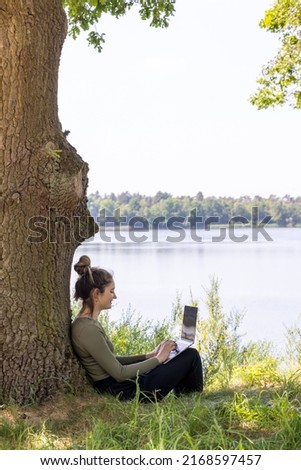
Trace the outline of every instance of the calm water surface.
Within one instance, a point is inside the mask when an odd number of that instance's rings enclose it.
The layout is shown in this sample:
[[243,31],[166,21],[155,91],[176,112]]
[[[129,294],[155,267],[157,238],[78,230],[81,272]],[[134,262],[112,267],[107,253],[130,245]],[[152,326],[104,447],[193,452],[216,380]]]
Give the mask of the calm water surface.
[[[86,242],[76,250],[74,262],[83,254],[90,256],[93,265],[113,270],[118,298],[111,312],[112,319],[117,320],[129,307],[144,318],[158,320],[169,318],[177,293],[181,295],[182,303],[190,303],[191,295],[199,301],[199,314],[206,318],[207,312],[205,303],[206,295],[205,291],[210,285],[210,280],[214,275],[220,282],[220,295],[224,311],[228,313],[235,310],[245,313],[240,330],[244,336],[244,341],[264,339],[271,340],[279,349],[284,346],[286,328],[300,324],[301,310],[300,268],[301,264],[301,228],[270,228],[266,230],[272,241],[267,241],[264,236],[258,233],[258,241],[252,241],[251,229],[242,228],[234,233],[238,236],[246,235],[248,239],[240,244],[228,238],[221,242],[212,241],[221,233],[218,229],[208,231],[198,230],[197,234],[203,239],[197,242],[191,239],[189,232],[185,233],[184,239],[179,243],[179,233],[163,230],[158,233],[135,233],[136,239],[146,236],[147,240],[137,243],[125,233],[126,241],[117,241],[113,232],[105,232],[111,241],[105,241],[98,235],[92,240]],[[77,273],[73,273],[71,280],[71,292]]]

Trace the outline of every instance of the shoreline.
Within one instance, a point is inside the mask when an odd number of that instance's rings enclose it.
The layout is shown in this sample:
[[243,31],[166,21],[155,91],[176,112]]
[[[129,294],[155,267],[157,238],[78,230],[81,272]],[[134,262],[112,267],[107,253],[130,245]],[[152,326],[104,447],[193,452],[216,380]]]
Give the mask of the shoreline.
[[[252,224],[238,224],[211,224],[207,226],[209,228],[202,227],[192,228],[189,226],[173,226],[172,228],[164,227],[152,227],[151,224],[148,229],[140,227],[135,227],[127,225],[117,226],[100,226],[99,232],[105,233],[106,232],[148,232],[153,231],[158,232],[163,231],[178,232],[182,230],[187,231],[210,231],[216,229],[225,229],[229,228],[233,229],[238,230],[246,228],[252,228]],[[279,226],[275,224],[259,224],[254,228],[261,228],[265,227],[266,229],[270,228],[285,229],[290,229],[301,228],[301,224],[297,224],[296,226]]]

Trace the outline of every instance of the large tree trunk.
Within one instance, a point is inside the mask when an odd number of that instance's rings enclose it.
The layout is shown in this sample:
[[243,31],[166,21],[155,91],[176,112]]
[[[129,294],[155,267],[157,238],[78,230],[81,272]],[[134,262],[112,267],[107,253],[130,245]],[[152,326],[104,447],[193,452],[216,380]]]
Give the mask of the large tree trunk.
[[3,307],[1,343],[3,350],[2,371],[3,375],[2,400],[13,399],[20,404],[27,403],[32,399],[42,400],[58,390],[75,385],[83,376],[73,355],[69,337],[70,323],[70,279],[71,265],[75,249],[82,240],[92,235],[95,227],[86,208],[87,166],[64,137],[58,117],[57,100],[58,71],[61,50],[67,31],[66,17],[60,0],[1,0],[0,11],[1,96],[3,104],[0,109],[0,141],[1,167],[3,174],[3,202],[1,206],[3,268],[1,303]]

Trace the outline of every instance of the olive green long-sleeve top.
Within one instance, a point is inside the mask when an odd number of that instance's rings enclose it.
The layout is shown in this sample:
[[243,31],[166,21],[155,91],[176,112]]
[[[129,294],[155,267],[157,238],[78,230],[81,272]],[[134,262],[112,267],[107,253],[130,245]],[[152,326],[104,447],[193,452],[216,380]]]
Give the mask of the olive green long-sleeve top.
[[135,379],[137,375],[145,373],[155,368],[159,363],[158,358],[152,358],[146,359],[146,355],[122,356],[116,356],[114,353],[114,348],[100,323],[87,317],[78,317],[72,322],[71,329],[71,339],[74,350],[83,366],[84,366],[88,375],[93,382],[107,378],[110,376],[119,382],[129,379]]

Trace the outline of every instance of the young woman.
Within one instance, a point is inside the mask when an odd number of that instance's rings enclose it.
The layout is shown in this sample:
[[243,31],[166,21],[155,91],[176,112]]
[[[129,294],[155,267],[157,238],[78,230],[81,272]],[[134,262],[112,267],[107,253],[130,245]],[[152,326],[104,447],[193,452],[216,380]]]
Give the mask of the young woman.
[[92,382],[95,389],[101,393],[108,393],[118,397],[123,400],[133,399],[139,389],[139,400],[162,400],[172,389],[177,395],[192,392],[201,392],[203,388],[203,379],[201,358],[198,352],[193,348],[189,348],[170,361],[164,364],[171,351],[176,348],[176,343],[171,340],[166,340],[161,343],[152,351],[142,355],[122,356],[115,355],[113,346],[106,334],[98,319],[100,312],[111,308],[112,302],[116,297],[114,280],[111,274],[103,269],[91,267],[90,257],[82,256],[74,266],[75,271],[80,275],[75,285],[75,300],[82,299],[82,308],[72,324],[71,329],[71,337],[74,350]]

